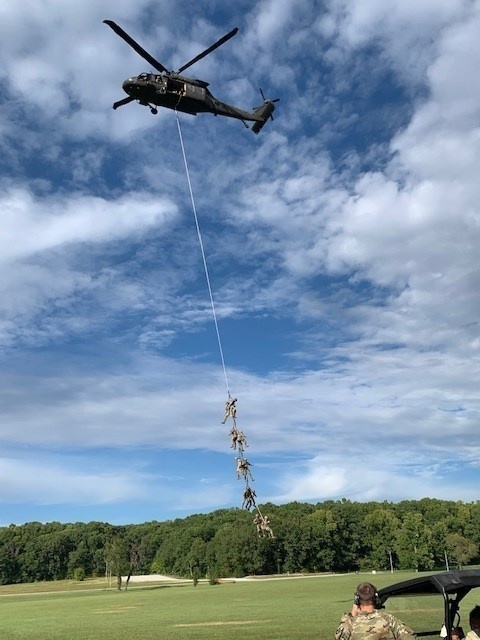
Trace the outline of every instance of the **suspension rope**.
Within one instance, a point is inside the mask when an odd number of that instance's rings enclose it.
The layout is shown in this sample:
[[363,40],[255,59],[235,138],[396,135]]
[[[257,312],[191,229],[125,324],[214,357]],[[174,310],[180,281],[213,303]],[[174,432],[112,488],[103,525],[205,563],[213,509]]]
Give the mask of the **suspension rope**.
[[233,426],[230,432],[232,439],[232,448],[238,452],[236,473],[239,479],[243,477],[245,484],[244,500],[243,505],[249,512],[252,507],[257,513],[253,521],[256,526],[259,537],[268,537],[272,539],[275,537],[269,523],[268,517],[263,516],[256,500],[256,492],[250,487],[249,478],[252,482],[254,479],[250,471],[250,464],[244,454],[244,447],[248,446],[243,431],[237,430],[236,415],[236,405],[237,399],[231,397],[220,334],[206,259],[200,227],[193,193],[180,123],[176,108],[175,111],[178,130],[185,168],[198,239],[201,251],[215,327],[220,355],[224,374],[228,398],[226,403],[223,425],[230,417],[233,421]]
[[214,302],[210,281],[208,268],[205,254],[201,232],[197,214],[195,202],[191,183],[188,165],[183,140],[180,123],[178,116],[178,112],[175,110],[176,119],[185,168],[192,206],[198,238],[201,251],[204,268],[210,299],[216,333],[222,366],[224,374],[227,392],[228,396],[231,397],[230,394],[229,384],[225,362],[220,334]]

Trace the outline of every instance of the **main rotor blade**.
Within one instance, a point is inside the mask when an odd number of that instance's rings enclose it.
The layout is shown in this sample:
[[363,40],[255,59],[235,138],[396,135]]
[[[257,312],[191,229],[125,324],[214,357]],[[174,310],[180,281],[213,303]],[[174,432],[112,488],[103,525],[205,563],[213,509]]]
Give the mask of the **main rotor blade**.
[[238,32],[238,28],[234,28],[234,29],[220,39],[214,44],[205,50],[180,68],[176,73],[180,73],[200,60],[206,56],[234,36]]
[[114,22],[110,20],[104,20],[103,22],[112,28],[115,33],[127,42],[140,56],[146,60],[149,64],[160,72],[168,72],[168,70],[159,62],[154,58],[145,50],[132,38],[120,27]]

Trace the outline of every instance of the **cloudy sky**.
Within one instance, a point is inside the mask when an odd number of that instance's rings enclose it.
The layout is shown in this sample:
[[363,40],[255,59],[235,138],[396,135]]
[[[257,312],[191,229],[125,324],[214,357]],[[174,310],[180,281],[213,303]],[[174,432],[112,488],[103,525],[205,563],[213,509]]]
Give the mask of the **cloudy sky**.
[[[227,4],[222,0],[25,0],[22,4],[8,0],[0,5],[0,505],[0,525],[34,520],[134,522],[169,519],[241,504],[243,485],[235,476],[227,425],[221,425],[227,392],[238,398],[238,423],[247,436],[255,489],[260,502],[418,499],[426,496],[465,501],[479,500],[480,471],[479,398],[480,84],[480,0],[240,0]],[[151,68],[102,21],[115,20],[170,70],[178,68],[234,27],[240,30],[233,39],[188,70],[190,76],[207,80],[215,97],[248,110],[261,102],[259,86],[269,98],[280,98],[274,117],[257,137],[236,120],[203,114],[192,116],[160,109],[157,117],[135,102],[113,112],[112,103],[125,97],[121,82]],[[225,364],[223,368],[179,137],[180,125],[208,268]]]

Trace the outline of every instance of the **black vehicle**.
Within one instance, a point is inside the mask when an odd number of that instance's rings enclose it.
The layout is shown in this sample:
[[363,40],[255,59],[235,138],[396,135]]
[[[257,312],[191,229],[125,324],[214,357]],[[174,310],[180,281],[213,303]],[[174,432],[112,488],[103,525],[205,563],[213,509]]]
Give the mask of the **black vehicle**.
[[[480,587],[480,570],[457,570],[416,577],[378,590],[379,606],[398,616],[406,624],[412,628],[417,636],[434,636],[449,637],[450,632],[453,628],[461,626],[460,604],[472,589]],[[473,601],[462,611],[465,625],[464,630],[466,634],[469,629],[468,622],[468,613],[475,604]],[[409,606],[406,598],[421,596],[421,600],[415,598],[415,606]],[[388,599],[390,606],[384,607]]]
[[273,121],[273,113],[277,99],[267,100],[260,89],[264,103],[251,111],[247,111],[220,101],[215,98],[209,90],[207,82],[182,76],[181,72],[200,60],[227,41],[237,33],[238,28],[234,29],[180,68],[177,72],[170,71],[138,44],[135,40],[113,21],[104,19],[105,23],[155,69],[159,73],[141,73],[124,81],[123,88],[128,97],[114,103],[114,109],[136,100],[142,105],[150,108],[152,114],[158,114],[157,106],[163,107],[195,115],[201,112],[211,113],[241,120],[248,129],[247,121],[253,121],[252,131],[258,134],[270,117]]

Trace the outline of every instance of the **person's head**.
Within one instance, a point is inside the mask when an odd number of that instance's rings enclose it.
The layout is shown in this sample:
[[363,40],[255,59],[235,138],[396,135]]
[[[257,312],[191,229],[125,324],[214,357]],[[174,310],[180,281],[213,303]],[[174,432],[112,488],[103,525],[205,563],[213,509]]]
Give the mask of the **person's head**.
[[465,636],[464,632],[462,628],[463,627],[454,627],[451,632],[450,636],[451,640],[463,640]]
[[366,582],[359,584],[355,593],[355,603],[358,607],[371,605],[376,607],[378,602],[378,595],[376,587],[373,584]]
[[471,611],[469,616],[469,620],[471,629],[480,629],[480,606],[476,605]]

